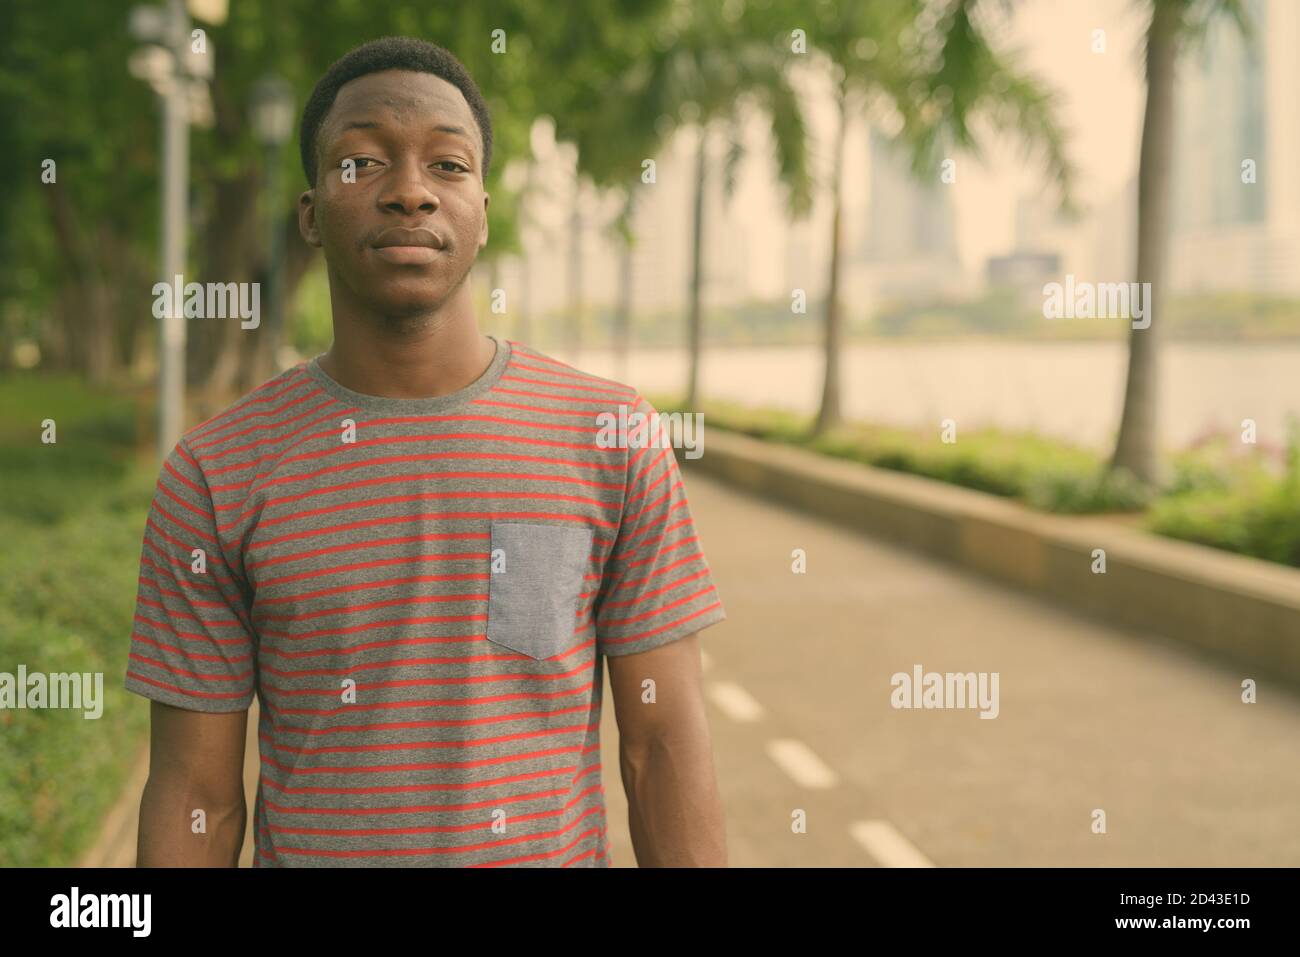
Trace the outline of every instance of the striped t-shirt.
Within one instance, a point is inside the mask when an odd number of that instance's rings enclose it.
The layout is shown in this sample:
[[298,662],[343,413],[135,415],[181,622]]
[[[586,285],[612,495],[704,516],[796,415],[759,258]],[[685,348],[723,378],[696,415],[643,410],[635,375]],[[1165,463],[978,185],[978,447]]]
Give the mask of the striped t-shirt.
[[455,394],[425,399],[382,398],[353,392],[329,377],[313,358],[280,374],[180,439],[161,471],[145,531],[126,688],[169,705],[206,712],[244,711],[258,694],[261,770],[254,814],[255,866],[609,866],[599,735],[603,657],[644,652],[725,619],[692,519],[674,452],[662,443],[602,441],[600,413],[655,411],[634,389],[578,370],[518,343],[496,339],[496,356],[481,378]]

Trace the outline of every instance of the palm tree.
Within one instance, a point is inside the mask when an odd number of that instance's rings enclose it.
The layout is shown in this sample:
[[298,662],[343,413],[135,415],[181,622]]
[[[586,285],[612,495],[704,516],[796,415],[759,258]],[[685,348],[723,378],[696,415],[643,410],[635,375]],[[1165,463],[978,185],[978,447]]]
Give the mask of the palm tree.
[[[709,186],[708,149],[713,130],[727,125],[733,131],[720,187],[730,197],[743,151],[737,132],[745,107],[753,104],[771,117],[780,179],[786,187],[791,215],[803,215],[811,206],[812,183],[807,169],[804,124],[798,98],[784,74],[785,59],[771,40],[772,32],[753,16],[732,17],[718,4],[676,0],[655,43],[648,43],[641,60],[610,84],[606,76],[602,97],[564,116],[564,128],[579,147],[579,166],[596,185],[624,193],[624,211],[615,226],[625,237],[621,315],[628,310],[631,234],[626,222],[636,193],[641,189],[642,161],[654,155],[671,134],[689,125],[699,129],[692,197],[691,273],[689,278],[687,332],[689,363],[686,408],[697,404],[703,325],[701,297],[706,226],[704,197]],[[616,341],[626,341],[626,316],[622,316]]]
[[703,250],[707,235],[705,196],[709,188],[709,146],[714,127],[726,127],[731,133],[720,185],[724,201],[732,197],[745,148],[740,132],[746,105],[753,104],[769,117],[776,154],[778,179],[786,189],[787,209],[792,218],[801,218],[811,210],[813,184],[808,162],[805,122],[799,100],[784,71],[783,59],[768,42],[745,42],[725,65],[710,55],[697,59],[696,92],[679,91],[700,107],[692,215],[692,261],[688,303],[688,338],[689,360],[686,399],[686,409],[698,407],[703,344],[702,290],[704,278]]
[[972,127],[980,122],[996,133],[1014,133],[1028,149],[1040,150],[1049,176],[1059,185],[1062,208],[1070,209],[1074,170],[1065,153],[1065,135],[1055,121],[1055,96],[1018,70],[1011,58],[994,50],[980,21],[981,0],[957,0],[941,13],[924,0],[901,0],[889,3],[815,5],[806,9],[809,41],[830,60],[839,125],[835,133],[832,182],[832,230],[824,340],[825,367],[822,396],[813,431],[820,433],[841,422],[840,359],[843,319],[838,295],[841,266],[841,180],[847,123],[878,105],[893,108],[902,124],[897,140],[909,152],[914,173],[932,176],[944,154],[955,149],[977,155],[980,146]]
[[552,110],[556,141],[568,144],[576,150],[569,218],[568,288],[571,314],[566,332],[567,346],[575,351],[579,346],[584,278],[580,243],[583,224],[584,183],[595,189],[596,197],[609,192],[623,196],[622,211],[611,226],[624,237],[622,246],[624,285],[630,285],[630,231],[627,222],[643,159],[659,151],[663,138],[654,121],[656,114],[647,112],[644,104],[634,104],[621,97],[620,92],[628,88],[629,77],[644,67],[653,30],[618,33],[617,44],[624,55],[615,69],[612,51],[609,69],[596,69],[567,75]]
[[1125,469],[1147,484],[1160,485],[1164,476],[1158,456],[1157,425],[1158,356],[1163,323],[1157,321],[1166,286],[1169,234],[1170,184],[1173,168],[1176,68],[1181,49],[1204,38],[1212,22],[1222,16],[1230,17],[1246,37],[1252,32],[1242,0],[1150,0],[1150,15],[1145,44],[1145,68],[1147,91],[1139,164],[1136,281],[1150,284],[1146,304],[1150,321],[1146,328],[1131,328],[1124,404],[1118,436],[1110,464],[1111,471]]

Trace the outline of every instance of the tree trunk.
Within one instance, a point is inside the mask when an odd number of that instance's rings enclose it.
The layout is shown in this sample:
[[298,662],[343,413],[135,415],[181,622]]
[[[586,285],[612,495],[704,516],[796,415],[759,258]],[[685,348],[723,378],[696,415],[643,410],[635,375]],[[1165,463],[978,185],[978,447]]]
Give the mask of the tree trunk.
[[84,295],[82,304],[82,317],[86,340],[86,358],[85,373],[89,382],[99,385],[105,384],[112,379],[117,368],[116,358],[117,352],[111,289],[97,274],[81,285]]
[[102,384],[108,381],[118,368],[112,293],[94,247],[94,238],[88,239],[84,233],[87,226],[75,213],[66,191],[56,184],[49,184],[39,192],[46,198],[56,241],[63,255],[67,276],[59,302],[59,309],[62,321],[65,355],[72,369],[84,375],[91,383]]
[[[202,255],[190,257],[201,268],[200,282],[253,282],[266,255],[262,233],[263,220],[258,216],[259,200],[267,186],[263,160],[260,155],[248,158],[241,168],[223,176],[219,175],[211,182],[211,213],[201,234]],[[204,320],[191,323],[187,351],[187,378],[192,390],[203,394],[203,405],[218,408],[239,393],[242,379],[249,374],[248,359],[253,355],[248,338],[262,338],[266,329],[243,330],[238,320]],[[247,100],[231,85],[241,66],[237,46],[217,57],[211,89],[216,134],[234,141],[248,124]],[[266,298],[261,299],[262,308],[267,306]]]
[[[501,264],[499,256],[493,255],[487,263],[488,271],[487,283],[488,287],[488,301],[489,315],[494,315],[491,311],[494,300],[495,291],[500,287]],[[508,316],[499,320],[494,318],[488,321],[492,323],[494,331],[503,335],[505,330],[495,325],[498,321],[505,324],[508,320]],[[507,313],[509,308],[509,303],[507,299]]]
[[569,298],[570,302],[570,314],[567,326],[567,337],[566,348],[570,354],[570,361],[576,361],[578,351],[581,345],[582,309],[582,218],[580,201],[581,197],[581,182],[575,173],[570,222]]
[[1163,480],[1158,454],[1158,351],[1161,309],[1166,281],[1174,125],[1174,98],[1179,40],[1184,25],[1182,4],[1156,0],[1147,35],[1146,68],[1147,96],[1140,154],[1138,192],[1137,281],[1151,291],[1146,297],[1148,328],[1131,328],[1129,357],[1124,405],[1117,441],[1110,465],[1112,469],[1127,469],[1144,482],[1158,484]]
[[[630,347],[631,319],[633,303],[633,241],[629,231],[624,237],[620,266],[620,288],[619,303],[615,318],[614,339],[615,367],[615,378],[621,382],[627,382]],[[635,184],[628,189],[624,214],[624,220],[629,223],[635,203],[636,189]]]
[[[256,330],[242,330],[245,358],[237,385],[241,395],[251,391],[281,371],[278,356],[279,349],[292,342],[292,306],[294,295],[314,258],[315,248],[307,245],[300,235],[296,210],[285,215],[282,225],[282,258],[279,280],[282,284],[279,302],[279,317],[270,315],[270,297],[263,294],[261,302],[264,312],[263,326]],[[279,327],[269,325],[273,321],[277,322]],[[269,278],[268,284],[276,280]]]
[[696,410],[698,401],[699,372],[702,348],[702,329],[701,306],[704,223],[704,202],[706,187],[708,136],[708,124],[701,126],[697,148],[697,156],[692,215],[692,264],[688,300],[688,326],[687,331],[688,373],[685,406],[688,411]]
[[520,287],[518,307],[516,313],[517,318],[514,331],[517,341],[527,344],[531,344],[531,277],[529,263],[529,256],[526,249],[521,253],[519,264],[519,283]]
[[136,247],[118,237],[111,223],[100,224],[98,243],[107,276],[114,277],[111,286],[111,308],[115,317],[114,343],[116,369],[133,372],[137,369],[139,344],[157,321],[152,314],[152,273],[147,262],[142,260]]
[[517,209],[520,222],[519,292],[514,333],[517,340],[525,344],[531,344],[532,298],[530,262],[524,235],[524,226],[529,220],[526,210],[531,197],[534,184],[534,161],[530,151],[524,167],[524,178]]
[[832,181],[831,186],[833,207],[828,289],[825,308],[824,352],[824,381],[819,411],[813,427],[814,434],[822,434],[841,422],[840,358],[843,320],[839,299],[842,235],[842,173],[847,121],[847,91],[841,86],[837,99],[839,122],[834,148]]
[[[249,186],[260,182],[260,173],[252,166],[238,175],[220,180],[214,185],[214,213],[204,233],[201,282],[248,282],[253,280],[253,261],[262,245],[257,234],[257,197],[260,190]],[[201,384],[201,390],[217,397],[233,395],[240,387],[240,367],[244,365],[246,338],[262,331],[244,330],[237,319],[206,319],[191,321],[188,339],[188,382]]]

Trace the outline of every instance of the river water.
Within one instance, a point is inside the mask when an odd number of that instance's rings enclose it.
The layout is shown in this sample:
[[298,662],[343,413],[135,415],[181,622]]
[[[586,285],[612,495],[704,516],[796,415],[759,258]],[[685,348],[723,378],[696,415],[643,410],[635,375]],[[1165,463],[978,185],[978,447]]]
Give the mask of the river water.
[[[887,340],[846,347],[843,358],[843,410],[847,417],[891,424],[939,428],[942,419],[956,419],[958,429],[988,425],[1031,430],[1102,450],[1113,444],[1121,410],[1127,354],[1124,342],[912,341]],[[1165,447],[1185,447],[1211,429],[1240,434],[1242,419],[1255,419],[1260,445],[1283,447],[1287,413],[1300,417],[1300,343],[1168,343],[1162,352],[1160,394],[1160,439]],[[817,346],[745,346],[706,349],[701,381],[703,395],[812,413],[820,397],[822,370],[820,350]],[[589,372],[617,379],[648,393],[674,395],[684,390],[687,357],[684,349],[642,349],[633,351],[627,370],[618,369],[609,350],[586,350],[576,356],[552,353]]]

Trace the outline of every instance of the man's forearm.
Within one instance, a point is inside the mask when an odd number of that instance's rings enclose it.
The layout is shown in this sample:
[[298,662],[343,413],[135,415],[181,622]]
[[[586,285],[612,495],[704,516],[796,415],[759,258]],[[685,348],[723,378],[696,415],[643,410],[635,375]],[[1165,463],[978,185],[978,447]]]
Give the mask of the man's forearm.
[[[244,837],[247,815],[243,794],[218,799],[176,776],[155,776],[151,774],[144,790],[140,809],[137,860],[137,867],[237,867]],[[197,830],[195,811],[202,811],[203,830]]]
[[642,867],[727,867],[724,815],[716,783],[708,734],[697,734],[674,739],[664,734],[642,745],[620,745],[620,762],[622,777],[629,804],[629,827],[638,864]]

